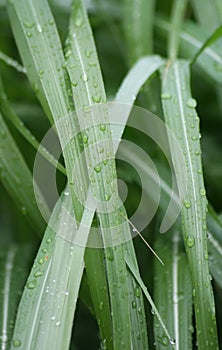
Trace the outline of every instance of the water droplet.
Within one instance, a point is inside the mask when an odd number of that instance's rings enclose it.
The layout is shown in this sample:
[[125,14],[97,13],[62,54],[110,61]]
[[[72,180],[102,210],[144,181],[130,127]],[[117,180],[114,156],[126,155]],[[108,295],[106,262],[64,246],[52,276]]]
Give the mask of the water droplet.
[[195,99],[191,98],[189,98],[186,103],[187,106],[191,108],[195,108],[197,105],[197,101]]
[[92,85],[96,88],[99,86],[97,85],[99,84],[95,83]]
[[53,25],[54,24],[54,20],[52,19],[51,19],[48,21],[49,25]]
[[193,136],[190,138],[194,141],[197,141],[198,139],[198,137],[194,136]]
[[101,301],[99,305],[99,308],[101,312],[103,309],[104,303]]
[[51,243],[52,239],[50,238],[49,237],[46,241],[47,244]]
[[204,256],[204,259],[208,261],[209,259],[208,253],[206,252]]
[[101,124],[100,126],[100,130],[103,131],[107,130],[106,129],[106,125],[105,124]]
[[193,236],[188,236],[186,242],[188,247],[190,248],[194,246],[195,242],[195,240]]
[[53,321],[55,320],[55,315],[53,315],[53,317],[52,315],[50,319]]
[[140,298],[141,292],[139,286],[136,286],[134,290],[134,293],[137,298]]
[[99,164],[95,166],[94,169],[98,174],[101,170],[101,164],[100,166]]
[[155,315],[155,311],[152,307],[151,311],[152,315]]
[[103,350],[107,350],[106,341],[106,339],[103,339],[101,343],[101,349]]
[[17,339],[16,340],[12,340],[14,341],[12,342],[14,347],[20,347],[21,345],[21,341]]
[[107,259],[110,261],[114,261],[114,255],[112,249],[110,248],[107,254]]
[[32,33],[30,32],[26,32],[26,34],[28,38],[32,37]]
[[105,159],[101,162],[105,165],[107,165],[108,161],[109,160]]
[[88,136],[85,134],[83,134],[82,139],[84,144],[87,144],[88,142]]
[[88,77],[86,73],[82,74],[81,75],[81,79],[85,82],[89,81],[88,80]]
[[85,52],[87,58],[88,56],[88,58],[92,55],[93,51],[92,50],[88,50],[88,48]]
[[162,99],[171,99],[172,97],[173,96],[169,93],[162,93],[161,96]]
[[133,302],[132,300],[132,308],[134,308],[134,310],[137,306],[135,299]]
[[78,85],[79,84],[75,81],[73,81],[72,84],[72,86],[77,87]]
[[200,152],[199,151],[195,151],[195,155],[199,156],[200,154]]
[[99,103],[101,100],[101,95],[99,94],[92,96],[92,100],[96,103]]
[[25,206],[24,206],[20,208],[22,209],[21,210],[23,215],[27,215],[27,210]]
[[33,276],[37,278],[42,276],[43,274],[43,272],[39,270],[34,274],[35,275]]
[[188,210],[191,206],[191,202],[187,200],[184,201],[184,205]]
[[82,12],[81,14],[80,10],[78,10],[76,16],[75,20],[74,21],[74,22],[76,26],[77,27],[81,27],[83,23],[84,20],[83,19]]
[[43,31],[43,30],[40,24],[38,22],[37,24],[37,31],[40,33],[44,32]]
[[59,321],[57,321],[56,324],[57,327],[60,326],[61,322]]
[[176,340],[174,338],[170,338],[170,343],[171,345],[175,345],[176,344]]
[[28,282],[27,287],[29,289],[35,289],[36,285],[36,280],[31,280],[33,281]]
[[41,266],[44,262],[44,259],[42,258],[41,257],[38,261],[38,262]]
[[27,28],[32,28],[34,26],[34,22],[23,22],[24,26]]
[[39,69],[41,70],[39,70],[39,75],[43,75],[44,74],[44,70]]
[[104,151],[104,148],[100,146],[98,148],[98,152],[101,153],[105,152]]
[[205,196],[206,194],[206,193],[205,189],[201,189],[200,192],[201,196]]

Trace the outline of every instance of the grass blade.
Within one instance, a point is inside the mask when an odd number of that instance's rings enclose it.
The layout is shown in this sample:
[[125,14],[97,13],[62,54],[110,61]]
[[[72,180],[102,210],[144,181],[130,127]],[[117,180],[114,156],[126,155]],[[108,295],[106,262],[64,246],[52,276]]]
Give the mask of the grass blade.
[[180,32],[182,28],[183,24],[184,16],[187,4],[187,0],[174,0],[172,5],[171,24],[171,30],[169,31],[168,46],[168,56],[171,61],[174,61],[177,57],[179,49],[180,39]]
[[134,277],[137,281],[141,288],[145,296],[150,304],[156,315],[163,329],[168,340],[171,344],[172,345],[171,348],[175,349],[173,338],[171,338],[167,328],[158,311],[155,304],[152,299],[146,287],[141,278],[137,269],[134,264],[134,263],[131,258],[127,253],[125,256],[125,260],[128,267],[130,271]]
[[32,173],[31,173],[8,128],[3,119],[2,115],[0,113],[0,131],[1,135],[0,140],[0,178],[2,183],[12,198],[14,199],[23,215],[31,222],[34,228],[41,235],[45,228],[45,223],[39,211],[36,201],[35,196],[38,195],[38,203],[42,206],[41,208],[49,217],[49,210],[40,191],[38,191],[36,186],[36,193],[34,194]]
[[204,5],[201,0],[193,0],[191,1],[194,11],[195,15],[200,24],[206,29],[206,25],[210,30],[213,30],[217,28],[221,23],[222,13],[222,7],[221,2],[220,0],[216,0],[212,1],[208,0],[204,1]]
[[[162,266],[156,262],[155,263],[154,294],[154,301],[158,310],[162,316],[165,323],[170,333],[173,337],[175,342],[175,349],[177,350],[181,349],[188,350],[192,348],[192,336],[191,332],[192,326],[192,287],[189,267],[180,237],[180,233],[176,229],[172,228],[166,235],[159,235],[155,243],[155,251],[161,256],[164,261],[164,266]],[[163,333],[158,320],[154,317],[154,328],[155,334],[156,348],[161,349],[170,349],[171,345],[166,337]]]
[[[0,346],[1,350],[6,350],[10,348],[10,344],[12,336],[13,329],[15,317],[18,305],[20,299],[20,295],[22,292],[30,265],[31,260],[33,255],[33,249],[29,246],[10,246],[8,247],[1,247],[0,258],[1,273],[0,276],[0,288],[1,292],[0,305],[1,314],[0,321]],[[17,277],[19,273],[19,279]]]
[[[88,132],[88,142],[92,146],[87,150],[91,159],[97,159],[93,167],[86,154],[93,191],[95,197],[100,199],[100,206],[97,207],[102,233],[106,227],[108,234],[103,235],[105,246],[110,245],[110,238],[115,235],[112,223],[116,220],[120,221],[120,215],[116,211],[111,219],[108,214],[101,215],[101,209],[107,213],[107,203],[106,196],[113,192],[114,203],[118,198],[118,194],[115,187],[111,192],[109,186],[111,182],[116,185],[115,165],[109,157],[103,167],[103,156],[100,155],[96,146],[105,139],[104,150],[112,155],[111,144],[111,138],[108,119],[108,110],[106,105],[99,103],[107,101],[98,64],[94,44],[85,11],[81,1],[73,3],[69,38],[66,55],[68,63],[67,67],[73,87],[74,100],[81,129]],[[113,316],[114,347],[123,347],[127,349],[131,347],[131,332],[135,333],[138,325],[137,323],[130,329],[132,307],[129,295],[134,294],[133,283],[127,273],[124,263],[124,246],[105,248],[105,252],[107,271],[107,277],[110,291],[111,305]],[[143,335],[140,342],[144,348],[147,348],[145,331],[138,330]],[[125,225],[123,233],[129,235],[129,231],[128,225]],[[104,185],[106,182],[106,188],[105,190],[98,187],[99,183]],[[84,53],[87,46],[88,54]],[[84,118],[81,111],[85,112]],[[118,284],[118,288],[113,287]],[[140,301],[141,306],[142,308],[142,301]]]
[[22,66],[15,60],[10,57],[4,53],[0,51],[0,60],[9,66],[13,68],[19,72],[20,73],[26,74],[26,69]]
[[140,58],[145,55],[151,54],[153,50],[153,26],[154,18],[155,0],[145,1],[147,0],[124,0],[124,16],[123,18],[124,32],[126,39],[127,50],[128,58],[130,66],[136,62]]
[[[184,153],[186,164],[188,178],[186,199],[182,211],[183,232],[185,245],[191,272],[193,289],[197,334],[197,341],[200,348],[216,349],[218,347],[217,340],[217,333],[216,329],[214,301],[209,273],[206,229],[206,214],[207,204],[203,180],[200,154],[199,131],[198,118],[195,110],[196,102],[191,96],[190,92],[189,69],[189,63],[185,61],[179,61],[167,68],[163,75],[162,88],[163,97],[167,95],[172,97],[167,99],[162,98],[165,119],[167,124],[175,134]],[[172,119],[171,116],[176,114],[177,112],[180,117]],[[208,333],[211,328],[212,334]],[[175,153],[172,153],[173,158]]]
[[[13,337],[12,350],[21,345],[24,349],[47,349],[52,346],[53,349],[68,349],[71,335],[73,316],[76,306],[84,265],[84,259],[85,247],[73,244],[75,234],[82,235],[92,219],[92,211],[89,212],[85,211],[78,232],[73,213],[72,200],[67,188],[56,205],[37,255],[31,272],[28,279],[20,304]],[[88,208],[91,208],[91,202],[87,201]]]

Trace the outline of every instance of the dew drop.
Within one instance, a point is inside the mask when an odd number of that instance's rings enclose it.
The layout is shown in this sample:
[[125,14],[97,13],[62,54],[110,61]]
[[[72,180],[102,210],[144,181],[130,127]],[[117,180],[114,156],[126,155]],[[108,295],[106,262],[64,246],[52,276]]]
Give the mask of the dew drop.
[[103,305],[105,304],[101,301],[99,305],[100,312],[101,311],[103,310]]
[[105,159],[101,162],[105,165],[107,165],[108,161],[109,160]]
[[105,124],[101,124],[100,126],[100,130],[103,131],[107,130],[106,129],[106,125]]
[[57,327],[60,326],[61,322],[59,321],[57,321],[56,324]]
[[27,287],[29,289],[35,289],[36,285],[36,280],[31,280],[33,281],[28,282]]
[[44,262],[44,259],[42,258],[41,257],[38,261],[38,262],[41,266]]
[[81,79],[85,82],[89,81],[88,80],[88,77],[86,73],[82,74],[81,75]]
[[34,26],[34,22],[25,22],[23,23],[26,28],[32,28]]
[[54,315],[50,318],[53,322],[55,319],[55,315]]
[[139,286],[136,286],[134,290],[134,293],[137,298],[140,298],[141,292]]
[[132,308],[135,309],[137,305],[135,300],[133,301],[132,302]]
[[197,101],[195,99],[191,98],[189,98],[186,103],[187,106],[191,108],[195,108],[197,105]]
[[16,347],[20,347],[21,345],[21,341],[17,339],[15,340],[13,340],[13,346]]
[[99,94],[92,96],[92,100],[96,103],[99,103],[101,100],[101,95]]
[[52,19],[51,19],[48,21],[49,25],[53,25],[54,24],[54,20]]
[[33,276],[37,278],[42,276],[43,274],[43,272],[39,270],[34,274],[35,275]]
[[168,100],[172,98],[172,95],[169,93],[162,93],[161,96],[162,99]]
[[52,239],[51,241],[51,238],[48,238],[46,241],[47,244],[51,243]]
[[205,189],[201,189],[200,192],[201,196],[205,196],[206,194],[206,193]]
[[176,340],[174,338],[170,338],[170,343],[171,345],[175,345],[176,344]]
[[82,139],[84,144],[87,144],[88,142],[88,136],[85,134],[83,134]]
[[188,210],[191,206],[191,205],[190,201],[186,200],[184,201],[184,205]]
[[38,22],[37,24],[37,31],[40,33],[44,32],[43,31],[43,30],[40,24]]
[[32,33],[31,32],[27,32],[26,34],[28,38],[32,37]]
[[193,236],[188,236],[186,242],[188,247],[191,248],[194,246],[195,242],[195,240]]
[[22,206],[21,209],[23,215],[27,215],[27,210],[25,206]]
[[100,166],[99,164],[95,166],[94,169],[98,174],[101,170],[101,164]]
[[197,141],[199,139],[195,136],[193,136],[190,138],[194,141]]

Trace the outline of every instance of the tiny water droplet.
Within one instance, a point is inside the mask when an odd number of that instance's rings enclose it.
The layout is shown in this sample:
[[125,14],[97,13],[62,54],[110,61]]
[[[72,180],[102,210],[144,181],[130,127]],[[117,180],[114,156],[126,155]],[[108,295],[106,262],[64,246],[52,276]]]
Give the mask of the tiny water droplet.
[[194,141],[197,141],[198,139],[198,137],[194,136],[193,136],[190,138]]
[[137,306],[136,301],[134,299],[132,302],[132,307],[134,310]]
[[49,237],[46,241],[47,244],[51,243],[52,239],[50,238]]
[[51,19],[48,21],[49,25],[53,25],[54,24],[54,20],[52,19]]
[[81,79],[85,82],[89,81],[88,80],[88,77],[86,73],[82,74],[81,75]]
[[92,99],[95,103],[99,103],[101,100],[101,95],[99,94],[95,95],[94,96],[93,94]]
[[206,194],[206,193],[205,189],[201,189],[200,192],[201,196],[205,196]]
[[184,205],[188,210],[191,206],[191,202],[187,200],[184,201]]
[[152,307],[151,312],[154,316],[155,315],[155,311]]
[[31,280],[33,281],[28,282],[27,287],[29,289],[35,289],[36,285],[36,280]]
[[34,26],[34,22],[23,22],[24,26],[27,28],[32,28]]
[[107,165],[108,161],[109,160],[105,159],[101,162],[105,165]]
[[21,209],[23,215],[27,215],[27,210],[25,206],[24,205]]
[[34,274],[35,275],[33,276],[37,278],[42,276],[43,274],[43,272],[39,270]]
[[100,312],[101,311],[103,310],[103,305],[105,304],[101,301],[99,305]]
[[100,166],[99,164],[95,166],[94,169],[98,174],[101,170],[101,164]]
[[176,340],[174,338],[170,338],[170,343],[171,345],[175,345],[176,344]]
[[26,32],[26,34],[28,38],[32,37],[32,33],[30,32]]
[[187,106],[191,108],[195,108],[197,105],[197,101],[195,99],[191,98],[189,98],[186,103]]
[[107,130],[106,129],[106,125],[105,124],[101,124],[100,126],[100,130],[103,131]]
[[57,321],[56,324],[57,327],[60,326],[61,322],[59,321]]
[[38,261],[38,262],[41,266],[44,262],[44,259],[42,258],[41,257]]
[[43,75],[44,74],[44,70],[40,69],[39,71],[39,75]]
[[188,247],[190,248],[194,246],[195,242],[195,240],[193,236],[188,236],[186,242]]
[[14,341],[12,342],[14,347],[20,347],[21,345],[21,341],[17,339],[14,339],[16,340],[12,340]]
[[140,298],[141,294],[141,292],[139,286],[136,286],[134,290],[134,293],[137,298]]
[[82,139],[84,144],[87,144],[88,142],[88,136],[85,134],[83,134]]
[[43,30],[40,24],[38,22],[37,24],[37,31],[40,33],[44,32],[43,31]]
[[171,99],[172,97],[173,96],[169,93],[162,93],[161,96],[162,99]]
[[50,319],[53,321],[55,320],[55,315],[53,315],[53,317],[52,315]]

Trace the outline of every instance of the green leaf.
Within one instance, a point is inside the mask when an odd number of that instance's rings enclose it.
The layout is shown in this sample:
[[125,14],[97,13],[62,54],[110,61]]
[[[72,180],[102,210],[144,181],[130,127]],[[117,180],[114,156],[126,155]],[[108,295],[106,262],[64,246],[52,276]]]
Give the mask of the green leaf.
[[[85,144],[86,161],[88,166],[93,195],[96,200],[97,212],[100,222],[103,241],[105,248],[106,265],[112,312],[114,347],[120,347],[128,349],[131,345],[131,339],[135,340],[141,326],[138,322],[131,324],[131,319],[135,321],[134,314],[138,314],[137,320],[143,317],[139,315],[137,311],[132,310],[131,300],[131,296],[134,292],[135,283],[127,272],[124,261],[124,245],[114,246],[119,242],[116,241],[118,229],[115,228],[117,222],[121,223],[121,216],[115,207],[119,205],[118,194],[116,184],[116,178],[115,165],[112,158],[112,140],[109,126],[107,105],[105,104],[106,98],[94,44],[86,13],[81,1],[73,3],[69,38],[67,44],[67,48],[66,55],[68,63],[67,68],[73,88],[73,94],[79,122],[83,135],[87,132],[87,141]],[[122,228],[123,241],[130,238],[130,234],[128,224],[124,224]],[[140,342],[143,349],[147,348],[146,332],[144,328]],[[107,213],[109,199],[111,196],[114,204],[113,213]],[[143,316],[143,304],[141,299],[138,302]],[[99,152],[99,146],[104,147],[104,152]],[[131,254],[134,254],[131,244],[127,243],[130,247]],[[109,153],[108,159],[104,158],[105,153]],[[92,165],[91,159],[95,160]],[[112,191],[110,186],[112,183]]]
[[[177,138],[185,157],[187,176],[187,191],[182,210],[182,226],[186,250],[190,267],[192,279],[198,346],[201,348],[216,349],[218,347],[215,314],[214,301],[209,272],[206,230],[206,218],[207,202],[205,192],[202,172],[200,144],[199,139],[199,120],[195,110],[196,102],[191,96],[190,90],[189,69],[189,62],[185,61],[179,61],[171,66],[167,67],[162,76],[162,101],[165,119],[166,123],[174,133]],[[173,162],[177,161],[176,154],[176,150],[172,150]],[[212,329],[212,333],[210,335],[208,329]],[[182,186],[179,182],[177,186]],[[176,115],[178,116],[174,118],[171,117]],[[165,96],[169,96],[166,100]]]
[[[10,195],[14,200],[22,213],[33,226],[36,231],[41,235],[45,228],[45,223],[40,213],[38,206],[41,206],[41,211],[44,211],[45,215],[49,217],[49,210],[42,195],[38,189],[37,185],[35,185],[35,194],[33,187],[33,178],[31,173],[8,128],[3,119],[2,115],[0,113],[0,135],[1,133],[0,142],[0,180]],[[36,203],[36,197],[38,201],[38,205]]]
[[174,0],[172,5],[171,16],[171,30],[169,31],[168,46],[168,56],[170,60],[174,61],[177,57],[179,48],[180,40],[180,32],[181,30],[183,25],[184,17],[187,5],[187,0]]
[[20,298],[30,266],[30,262],[33,256],[33,248],[29,246],[21,246],[19,247],[14,245],[14,246],[1,247],[0,258],[0,289],[1,293],[0,302],[0,308],[1,312],[0,321],[0,348],[6,350],[10,348],[10,343],[11,341],[14,324],[17,309]]
[[153,50],[153,26],[154,20],[155,0],[124,0],[123,5],[123,23],[125,38],[126,38],[127,54],[130,66],[136,62],[140,58],[145,55],[151,54]]
[[[58,350],[62,349],[68,349],[71,335],[73,318],[76,306],[84,265],[84,258],[85,248],[83,240],[81,239],[82,246],[74,245],[75,235],[81,237],[84,233],[86,227],[91,223],[92,217],[92,211],[85,211],[79,228],[77,232],[76,222],[73,214],[72,199],[67,187],[62,196],[56,205],[50,220],[30,274],[25,287],[20,304],[13,336],[12,349],[15,349],[20,346],[25,349],[47,349],[51,347]],[[87,200],[86,204],[89,209],[92,203]],[[87,241],[87,236],[85,236],[85,245]]]
[[218,27],[213,33],[205,42],[202,46],[197,52],[191,62],[191,64],[195,63],[195,62],[197,59],[206,48],[210,46],[222,36],[222,26]]
[[[160,255],[164,262],[164,266],[162,266],[155,260],[154,275],[154,301],[157,308],[175,341],[175,345],[176,349],[184,349],[188,350],[192,348],[192,303],[192,286],[190,272],[186,255],[184,251],[180,236],[182,234],[176,229],[172,227],[166,235],[158,235],[155,244],[155,250],[159,256]],[[161,349],[171,349],[171,345],[161,329],[158,319],[154,316],[154,327],[156,348]]]

